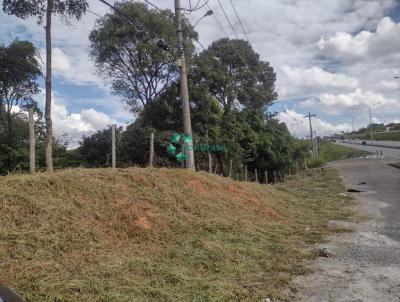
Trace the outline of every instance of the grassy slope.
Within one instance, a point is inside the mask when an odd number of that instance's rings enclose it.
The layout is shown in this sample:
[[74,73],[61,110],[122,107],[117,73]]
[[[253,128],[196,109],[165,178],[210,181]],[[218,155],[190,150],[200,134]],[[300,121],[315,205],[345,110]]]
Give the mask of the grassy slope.
[[378,133],[374,135],[374,140],[383,141],[400,141],[400,132],[394,132],[392,133]]
[[[390,133],[374,133],[374,137],[373,135],[374,140],[383,141],[400,141],[400,132],[391,132],[393,133],[388,132]],[[370,139],[369,134],[349,135],[351,134],[345,136],[350,139],[354,137],[355,138],[366,140]]]
[[16,288],[29,301],[258,301],[262,298],[284,298],[282,291],[292,276],[307,271],[300,260],[313,256],[303,247],[320,240],[328,231],[325,226],[328,219],[346,218],[350,213],[344,205],[350,202],[348,197],[338,196],[344,190],[336,171],[324,170],[274,187],[250,183],[238,183],[218,176],[179,170],[130,169],[113,171],[108,169],[91,170],[77,169],[48,174],[11,176],[0,178],[0,282]]
[[319,157],[313,160],[311,158],[308,163],[312,167],[316,167],[329,162],[349,158],[354,158],[364,156],[371,154],[370,152],[359,150],[329,142],[319,147],[318,153]]

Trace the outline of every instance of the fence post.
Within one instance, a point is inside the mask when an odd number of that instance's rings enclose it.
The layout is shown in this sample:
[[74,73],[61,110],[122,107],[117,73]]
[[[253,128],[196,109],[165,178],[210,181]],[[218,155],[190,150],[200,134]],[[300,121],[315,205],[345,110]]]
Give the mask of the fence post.
[[245,182],[247,182],[248,177],[247,166],[246,164],[245,169]]
[[212,156],[210,152],[208,152],[208,159],[209,173],[213,174],[211,173],[213,173],[212,168]]
[[268,173],[266,169],[265,172],[265,183],[268,184]]
[[255,181],[258,182],[258,172],[256,168],[255,171]]
[[33,108],[31,107],[30,106],[28,110],[29,128],[29,142],[30,162],[30,173],[33,174],[35,173],[35,136],[34,123]]
[[274,182],[276,185],[277,181],[277,177],[276,170],[274,170]]
[[149,166],[152,167],[154,166],[154,132],[151,133],[150,142],[150,151]]
[[111,127],[112,133],[112,168],[115,169],[116,167],[116,126],[114,123]]
[[233,165],[233,161],[231,158],[230,162],[229,175],[229,176],[232,180],[232,173]]

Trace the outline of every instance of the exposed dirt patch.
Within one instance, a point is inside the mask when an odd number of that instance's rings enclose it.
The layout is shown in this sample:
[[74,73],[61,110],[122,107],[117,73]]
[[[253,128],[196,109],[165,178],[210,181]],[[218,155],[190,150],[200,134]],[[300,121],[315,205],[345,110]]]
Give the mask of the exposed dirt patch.
[[198,179],[190,179],[192,180],[188,180],[187,184],[188,186],[196,191],[196,193],[200,194],[203,196],[209,196],[210,194],[210,188],[203,182],[202,182]]
[[135,220],[135,224],[140,227],[146,230],[148,230],[152,228],[152,226],[148,220],[145,216],[142,216]]

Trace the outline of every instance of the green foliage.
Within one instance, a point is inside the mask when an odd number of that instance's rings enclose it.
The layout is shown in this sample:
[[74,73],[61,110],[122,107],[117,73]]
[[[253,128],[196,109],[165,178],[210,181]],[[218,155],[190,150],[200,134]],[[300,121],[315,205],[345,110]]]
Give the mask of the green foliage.
[[36,81],[41,74],[40,65],[36,58],[37,51],[31,42],[15,40],[7,46],[0,44],[0,132],[3,137],[3,143],[6,143],[11,148],[15,146],[18,139],[19,131],[18,133],[17,125],[13,125],[13,121],[19,121],[13,117],[15,109],[36,105],[32,98],[35,94],[39,93],[38,83]]
[[[115,3],[115,7],[133,20],[129,23],[126,18],[117,13],[111,13],[98,20],[95,29],[90,33],[91,49],[91,56],[95,59],[98,72],[111,86],[114,93],[122,97],[133,112],[139,112],[146,108],[163,92],[167,89],[178,76],[178,70],[174,64],[177,58],[172,49],[175,44],[175,32],[174,15],[170,10],[161,11],[148,9],[144,3],[126,2]],[[161,38],[171,47],[171,51],[164,51],[156,45]],[[190,26],[184,25],[185,36],[190,38],[197,35]],[[191,39],[186,40],[187,53],[190,54],[194,50]]]
[[268,62],[261,61],[258,54],[254,51],[248,42],[241,40],[231,40],[228,38],[224,38],[212,43],[210,47],[199,55],[195,61],[195,68],[193,72],[193,81],[208,88],[210,94],[216,98],[221,104],[225,112],[229,112],[238,104],[247,108],[262,109],[271,104],[276,99],[277,95],[274,84],[276,76],[272,68]]
[[320,146],[318,150],[318,158],[314,159],[309,159],[307,164],[311,167],[319,167],[328,162],[349,158],[355,158],[372,154],[369,152],[355,149],[348,147],[335,144],[329,142]]
[[[3,0],[3,11],[8,14],[16,16],[20,18],[25,19],[32,16],[38,18],[38,22],[41,24],[46,13],[46,8],[49,1],[43,0]],[[85,12],[88,5],[86,0],[51,0],[53,9],[52,8],[52,13],[61,15],[69,17],[74,17],[79,20]]]

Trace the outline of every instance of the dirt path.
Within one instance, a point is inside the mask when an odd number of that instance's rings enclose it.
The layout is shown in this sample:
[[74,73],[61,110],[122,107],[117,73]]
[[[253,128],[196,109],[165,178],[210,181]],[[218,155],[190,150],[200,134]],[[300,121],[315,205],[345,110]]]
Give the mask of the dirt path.
[[365,160],[351,160],[337,162],[331,165],[340,171],[348,188],[359,190],[364,192],[352,193],[356,198],[355,209],[356,215],[352,222],[331,222],[331,227],[343,227],[353,229],[352,233],[339,234],[330,238],[329,243],[322,245],[318,248],[325,248],[331,256],[319,258],[310,265],[314,272],[310,275],[298,277],[295,281],[293,288],[296,293],[291,294],[294,301],[320,302],[324,301],[369,302],[385,302],[400,301],[400,175],[400,170],[396,170],[383,161],[363,159]]

